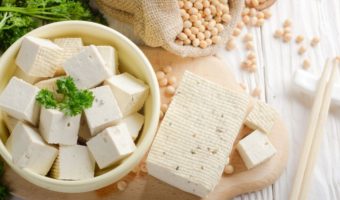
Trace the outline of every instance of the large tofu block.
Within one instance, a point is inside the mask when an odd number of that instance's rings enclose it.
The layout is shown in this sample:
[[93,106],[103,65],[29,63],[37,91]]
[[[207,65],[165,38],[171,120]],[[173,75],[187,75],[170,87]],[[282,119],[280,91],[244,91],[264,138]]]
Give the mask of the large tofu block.
[[104,61],[109,70],[113,72],[113,74],[118,74],[118,54],[116,50],[111,46],[96,46]]
[[89,149],[97,163],[100,169],[102,169],[111,165],[131,154],[136,148],[134,143],[130,135],[129,135],[127,127],[124,125],[118,125],[116,126],[110,127],[106,129],[88,141],[87,145]]
[[41,175],[46,175],[50,169],[58,153],[57,149],[45,143],[36,130],[25,124],[21,122],[17,124],[17,125],[8,139],[6,143],[6,147],[11,154],[12,158],[14,164],[21,168],[25,168],[30,170]]
[[58,63],[60,63],[62,56],[63,49],[49,40],[45,39],[38,38],[30,36],[26,36],[28,37],[23,38],[20,50],[16,59],[16,64],[26,73],[30,76],[41,77],[53,77],[57,69]]
[[13,131],[15,127],[20,121],[12,117],[7,114],[3,113],[3,119],[6,126],[11,133]]
[[122,119],[119,123],[120,124],[124,124],[127,126],[129,134],[130,134],[133,140],[136,140],[142,127],[144,123],[145,118],[142,114],[136,113],[133,114],[128,116]]
[[149,174],[169,184],[182,190],[199,196],[204,197],[213,190],[220,180],[224,168],[232,149],[233,144],[242,126],[246,113],[248,102],[248,98],[246,94],[234,92],[226,89],[219,85],[215,84],[189,72],[185,72],[174,98],[161,124],[149,153],[146,163]]
[[112,77],[104,82],[105,85],[109,85],[111,89],[117,100],[119,106],[123,114],[123,116],[127,116],[138,111],[142,108],[149,93],[149,87],[142,81],[138,79],[127,73],[123,73]]
[[66,116],[63,112],[53,109],[49,109],[43,108],[41,109],[39,129],[43,138],[44,138],[46,142],[50,144],[71,145],[75,145],[77,142],[80,123],[80,115],[74,116]]
[[92,107],[85,110],[85,114],[90,131],[92,136],[93,136],[102,131],[106,128],[117,124],[122,118],[122,114],[117,103],[116,99],[111,90],[108,86],[101,86],[91,90],[95,98]]
[[266,134],[258,130],[256,130],[240,141],[237,145],[237,149],[242,159],[246,165],[247,168],[250,169],[255,167],[268,160],[277,153],[275,148],[271,143]]
[[51,173],[51,177],[62,180],[80,180],[89,179],[94,177],[95,161],[91,155],[87,147],[79,145],[75,145],[71,146],[59,146],[59,153],[57,158],[52,168]]
[[59,64],[55,75],[64,75],[65,73],[65,72],[62,66],[63,66],[63,63],[68,59],[79,53],[83,48],[84,47],[83,42],[81,38],[56,38],[53,42],[63,49],[62,57],[61,59],[60,66]]
[[276,122],[278,115],[274,108],[263,102],[257,101],[254,106],[253,108],[247,117],[245,121],[245,124],[250,128],[254,130],[259,129],[264,132],[268,134],[271,133],[273,127],[275,122]]
[[83,89],[87,89],[92,88],[102,83],[106,79],[114,74],[107,68],[103,59],[99,52],[95,46],[92,45],[86,48],[85,48],[79,53],[64,62],[63,67],[67,74],[71,76],[74,80],[78,88]]
[[37,125],[39,114],[40,107],[35,98],[39,91],[39,88],[31,85],[20,79],[13,77],[9,82],[5,89],[3,91],[0,96],[0,108],[8,114],[19,120],[24,120],[33,124],[33,125]]

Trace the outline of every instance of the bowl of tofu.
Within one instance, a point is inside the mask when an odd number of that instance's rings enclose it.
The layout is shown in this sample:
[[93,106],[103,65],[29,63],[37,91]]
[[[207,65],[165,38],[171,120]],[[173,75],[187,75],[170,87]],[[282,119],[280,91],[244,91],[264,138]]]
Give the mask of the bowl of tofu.
[[49,190],[68,193],[78,193],[96,190],[116,182],[134,169],[141,161],[149,149],[155,135],[159,120],[160,94],[157,79],[150,63],[140,49],[127,38],[113,29],[96,23],[80,21],[67,21],[48,24],[32,31],[13,44],[0,58],[0,153],[8,165],[17,173],[25,179],[34,184]]

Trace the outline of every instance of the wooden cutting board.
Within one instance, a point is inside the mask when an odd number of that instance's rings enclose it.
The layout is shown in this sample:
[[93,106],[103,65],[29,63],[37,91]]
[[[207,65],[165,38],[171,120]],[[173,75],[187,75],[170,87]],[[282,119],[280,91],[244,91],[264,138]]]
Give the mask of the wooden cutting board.
[[[75,194],[67,194],[54,192],[43,189],[31,184],[19,176],[7,167],[5,175],[5,179],[14,195],[21,197],[24,199],[45,200],[77,200],[113,199],[118,200],[154,200],[158,199],[167,200],[171,200],[175,199],[182,200],[194,200],[199,198],[168,185],[142,172],[131,173],[123,179],[129,183],[125,191],[118,191],[116,183],[99,190],[91,192]],[[233,150],[231,157],[231,164],[235,167],[235,172],[231,175],[223,175],[219,184],[211,194],[205,199],[210,200],[229,199],[237,195],[248,192],[259,190],[273,183],[280,175],[286,166],[288,155],[288,137],[287,130],[280,118],[275,124],[273,129],[273,133],[268,136],[277,150],[277,154],[267,162],[251,170],[247,170],[237,151]],[[221,60],[215,57],[191,58],[182,58],[171,54],[161,49],[141,47],[142,49],[156,70],[164,66],[172,66],[173,70],[170,75],[175,75],[179,81],[184,71],[188,70],[233,90],[242,91],[232,74]],[[237,140],[239,140],[252,131],[245,127],[241,131]],[[164,89],[161,89],[162,102],[167,103],[171,100],[164,95]],[[252,105],[248,105],[250,110]]]

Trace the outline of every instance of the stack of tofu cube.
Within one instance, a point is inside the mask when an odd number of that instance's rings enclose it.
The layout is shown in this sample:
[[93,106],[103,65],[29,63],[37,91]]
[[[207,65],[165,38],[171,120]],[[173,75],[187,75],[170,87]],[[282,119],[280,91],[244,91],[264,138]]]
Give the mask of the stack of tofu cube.
[[[95,177],[95,162],[100,169],[110,167],[129,155],[136,149],[135,142],[144,123],[144,116],[138,112],[142,109],[149,94],[149,88],[144,82],[125,72],[120,74],[118,70],[118,54],[112,46],[84,46],[82,38],[58,38],[53,41],[45,39],[28,36],[22,40],[22,44],[16,59],[16,63],[19,68],[0,95],[0,107],[3,112],[3,119],[8,128],[10,135],[6,143],[6,147],[11,154],[13,163],[19,167],[27,169],[41,175],[49,175],[54,178],[64,180],[81,180]],[[81,115],[69,116],[58,110],[41,107],[36,101],[36,96],[41,89],[47,89],[53,92],[57,98],[61,96],[57,92],[56,81],[63,76],[71,76],[79,89],[88,89],[93,92],[94,98],[92,107],[85,110]]]

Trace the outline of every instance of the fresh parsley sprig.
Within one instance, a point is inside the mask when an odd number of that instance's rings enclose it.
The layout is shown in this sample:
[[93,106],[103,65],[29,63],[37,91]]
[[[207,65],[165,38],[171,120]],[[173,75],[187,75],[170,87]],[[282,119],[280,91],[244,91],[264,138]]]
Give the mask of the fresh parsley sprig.
[[5,50],[18,39],[25,34],[41,25],[51,22],[69,20],[80,20],[93,21],[105,24],[107,24],[105,20],[100,13],[89,6],[89,0],[0,0],[0,50]]
[[73,79],[70,77],[64,77],[56,80],[57,89],[57,93],[62,95],[61,100],[57,100],[52,92],[48,90],[43,89],[37,94],[36,99],[42,106],[48,109],[57,109],[61,111],[66,115],[71,116],[75,116],[82,113],[82,111],[86,109],[91,107],[94,99],[94,96],[92,92],[88,90],[79,90],[76,86]]

